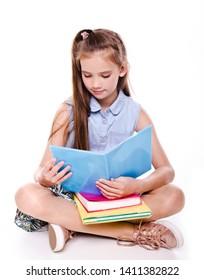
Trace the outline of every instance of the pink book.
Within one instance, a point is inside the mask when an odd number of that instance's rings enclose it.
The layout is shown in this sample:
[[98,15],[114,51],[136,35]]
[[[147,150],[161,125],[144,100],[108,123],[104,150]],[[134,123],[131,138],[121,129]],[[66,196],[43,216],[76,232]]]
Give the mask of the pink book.
[[140,196],[137,194],[136,193],[122,198],[110,199],[105,198],[104,196],[100,196],[86,193],[74,193],[88,212],[99,211],[117,208],[126,207],[130,206],[137,205],[141,204],[142,200]]

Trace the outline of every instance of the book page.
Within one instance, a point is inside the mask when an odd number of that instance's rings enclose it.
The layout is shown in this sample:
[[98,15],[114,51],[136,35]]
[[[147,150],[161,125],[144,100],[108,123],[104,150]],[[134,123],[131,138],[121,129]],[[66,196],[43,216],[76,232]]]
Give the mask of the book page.
[[105,165],[106,161],[104,155],[105,154],[81,150],[63,147],[54,146],[50,146],[53,157],[57,158],[57,162],[63,160],[65,163],[61,169],[61,170],[68,165],[72,166],[71,167],[72,176],[63,182],[62,185],[63,189],[72,191],[73,192],[78,192],[80,191],[85,192],[89,192],[94,194],[101,195],[100,191],[96,188],[95,183],[99,178],[108,178],[107,169]]
[[152,156],[151,147],[151,138],[152,128],[153,127],[149,126],[129,138],[121,143],[121,144],[117,146],[108,153],[107,153],[110,175],[111,178],[116,178],[120,176],[126,176],[135,178],[143,174],[151,169]]

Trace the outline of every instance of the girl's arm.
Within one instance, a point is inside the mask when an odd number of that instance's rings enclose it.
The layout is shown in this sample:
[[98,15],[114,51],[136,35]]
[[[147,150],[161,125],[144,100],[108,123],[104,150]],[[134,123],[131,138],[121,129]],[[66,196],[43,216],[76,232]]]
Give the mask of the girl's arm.
[[[52,186],[56,184],[58,184],[65,180],[71,176],[71,173],[66,174],[68,170],[69,172],[70,167],[68,166],[58,173],[58,170],[63,166],[64,162],[59,162],[59,163],[55,165],[55,163],[56,159],[52,157],[51,151],[50,150],[49,145],[64,146],[66,142],[65,134],[66,136],[67,134],[67,127],[68,126],[64,125],[68,123],[68,115],[67,104],[63,103],[60,107],[55,116],[53,122],[51,132],[51,136],[48,140],[47,145],[45,150],[41,161],[40,164],[34,174],[34,177],[35,181],[45,186]],[[53,135],[52,134],[53,131],[56,131]]]
[[150,191],[160,187],[173,181],[174,177],[174,171],[160,143],[155,130],[153,123],[148,115],[143,108],[141,110],[137,126],[135,131],[139,131],[151,124],[152,126],[152,163],[154,170],[150,175],[143,179],[136,179],[128,177],[122,177],[116,178],[109,180],[101,179],[97,182],[97,186],[101,191],[103,195],[109,198],[120,197],[125,196],[131,194],[135,192],[138,193],[142,193]]
[[136,129],[138,131],[151,124],[152,126],[152,164],[155,170],[147,177],[146,178],[141,181],[143,181],[142,188],[144,188],[144,191],[149,191],[157,188],[169,183],[173,181],[174,177],[174,172],[173,168],[170,163],[164,150],[161,145],[156,133],[153,123],[147,113],[142,108],[140,115]]

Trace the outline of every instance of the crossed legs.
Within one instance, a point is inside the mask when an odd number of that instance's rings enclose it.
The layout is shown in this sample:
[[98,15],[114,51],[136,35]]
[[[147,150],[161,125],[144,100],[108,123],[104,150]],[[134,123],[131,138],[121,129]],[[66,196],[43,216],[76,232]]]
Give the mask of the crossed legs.
[[[76,207],[74,204],[60,197],[56,197],[49,189],[37,183],[31,183],[23,186],[17,191],[15,196],[16,204],[19,210],[38,219],[48,222],[50,224],[56,224],[73,231],[109,237],[117,239],[120,236],[132,236],[134,230],[132,223],[138,223],[139,220],[128,222],[118,222],[102,224],[87,225],[83,225]],[[184,205],[184,194],[180,189],[173,185],[166,185],[148,193],[142,195],[143,200],[144,200],[153,212],[153,216],[149,219],[145,219],[146,222],[150,222],[170,216],[180,211]]]

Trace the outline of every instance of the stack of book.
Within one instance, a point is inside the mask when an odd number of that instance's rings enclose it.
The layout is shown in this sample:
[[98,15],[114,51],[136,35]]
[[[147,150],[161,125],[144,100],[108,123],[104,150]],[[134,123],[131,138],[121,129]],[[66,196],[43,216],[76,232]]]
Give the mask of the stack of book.
[[135,194],[119,199],[109,200],[105,198],[98,200],[87,200],[86,194],[80,193],[75,193],[74,198],[77,204],[78,210],[83,224],[87,224],[104,223],[129,220],[136,219],[143,219],[151,216],[152,214],[150,209],[144,202],[139,195]]

